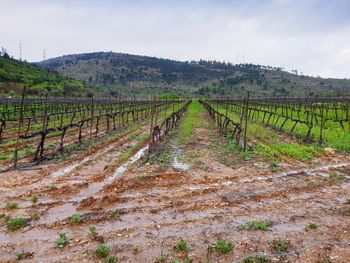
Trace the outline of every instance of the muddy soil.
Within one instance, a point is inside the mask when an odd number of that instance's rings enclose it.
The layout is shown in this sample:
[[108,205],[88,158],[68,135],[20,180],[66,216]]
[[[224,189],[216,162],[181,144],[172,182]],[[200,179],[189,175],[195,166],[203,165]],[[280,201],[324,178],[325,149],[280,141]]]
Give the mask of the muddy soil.
[[[270,262],[336,262],[350,262],[350,244],[342,244],[350,241],[350,204],[346,203],[350,195],[350,157],[339,154],[331,157],[323,156],[306,163],[289,160],[280,163],[278,171],[272,172],[267,161],[258,157],[244,162],[239,156],[231,156],[228,163],[224,147],[225,140],[205,112],[201,112],[199,117],[205,120],[194,129],[192,139],[181,145],[176,137],[176,129],[164,143],[171,153],[166,163],[149,161],[142,156],[147,151],[147,144],[129,136],[125,133],[94,150],[80,155],[64,163],[47,162],[40,166],[40,170],[14,171],[0,174],[0,194],[2,202],[0,214],[24,217],[27,221],[25,226],[15,231],[8,230],[5,218],[0,219],[0,262],[15,262],[17,251],[30,252],[24,262],[101,262],[95,253],[96,247],[101,243],[109,245],[111,255],[117,256],[120,262],[172,262],[176,259],[183,260],[190,256],[194,262],[235,262],[249,255],[261,252],[270,254],[276,253],[272,245],[277,238],[289,242],[287,252],[300,251],[284,257],[270,256]],[[233,244],[233,250],[225,254],[215,249],[207,249],[220,239]],[[265,231],[248,229],[246,224],[252,221],[271,221],[271,225]],[[59,232],[65,232],[70,243],[62,249],[54,247]],[[177,251],[173,248],[175,243],[182,239],[188,243],[188,251]],[[147,124],[132,133],[140,135],[150,132]],[[7,202],[16,202],[19,208],[10,210],[5,207]],[[74,214],[80,214],[80,222],[73,222],[70,217]],[[95,226],[97,234],[89,234],[89,226]],[[34,205],[30,198],[35,195],[39,198]],[[39,213],[40,219],[31,218],[34,212]]]

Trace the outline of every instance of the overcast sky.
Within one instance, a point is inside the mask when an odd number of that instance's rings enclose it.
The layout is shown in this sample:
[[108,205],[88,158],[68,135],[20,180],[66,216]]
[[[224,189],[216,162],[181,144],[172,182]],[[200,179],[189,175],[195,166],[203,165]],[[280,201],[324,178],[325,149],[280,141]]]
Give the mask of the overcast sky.
[[46,49],[46,59],[66,54],[105,51],[121,52],[181,60],[195,60],[204,59],[243,63],[249,62],[259,64],[284,67],[288,70],[296,69],[310,75],[327,77],[350,78],[350,0],[240,0],[175,1],[158,0],[140,1],[125,0],[121,1],[95,0],[0,0],[0,46],[4,46],[15,58],[19,58],[19,43],[22,43],[22,57],[29,61],[39,61],[43,59],[43,49]]

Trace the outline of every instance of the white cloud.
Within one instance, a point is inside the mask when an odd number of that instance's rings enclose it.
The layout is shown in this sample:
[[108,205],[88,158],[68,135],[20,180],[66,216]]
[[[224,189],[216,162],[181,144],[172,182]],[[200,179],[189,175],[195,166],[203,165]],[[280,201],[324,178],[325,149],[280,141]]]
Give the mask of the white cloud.
[[243,2],[235,0],[203,1],[74,1],[67,0],[57,1],[30,0],[24,1],[16,0],[10,1],[0,0],[1,11],[0,22],[0,45],[5,46],[13,56],[18,57],[18,43],[23,42],[23,57],[30,61],[42,60],[42,50],[46,48],[48,58],[73,53],[104,51],[124,52],[183,60],[201,59],[213,59],[235,62],[249,62],[275,66],[282,66],[288,69],[297,69],[308,74],[330,77],[350,78],[350,53],[349,55],[350,31],[349,2],[343,0],[327,1],[318,0],[300,1],[279,0],[263,1],[252,0]]

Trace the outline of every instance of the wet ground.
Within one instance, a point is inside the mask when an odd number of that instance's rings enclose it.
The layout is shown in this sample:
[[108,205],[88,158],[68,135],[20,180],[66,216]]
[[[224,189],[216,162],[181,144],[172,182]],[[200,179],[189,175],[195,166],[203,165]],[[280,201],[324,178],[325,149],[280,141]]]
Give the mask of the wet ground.
[[[346,203],[350,195],[350,157],[345,155],[321,156],[311,162],[303,162],[287,159],[280,163],[278,169],[272,173],[269,162],[256,156],[245,162],[238,156],[229,155],[224,148],[225,141],[204,111],[199,116],[204,121],[194,128],[192,138],[180,144],[175,131],[162,143],[164,154],[154,160],[142,158],[147,149],[147,142],[137,139],[149,132],[149,125],[141,125],[135,131],[126,131],[91,152],[83,153],[63,163],[51,162],[42,163],[40,170],[12,171],[0,175],[0,194],[2,202],[1,214],[13,217],[21,216],[27,219],[26,225],[15,231],[8,230],[4,216],[0,222],[0,262],[12,262],[16,260],[16,253],[22,250],[29,253],[25,262],[100,262],[95,253],[96,246],[103,243],[109,246],[111,255],[117,256],[120,262],[170,262],[192,258],[192,262],[235,262],[249,255],[261,252],[271,254],[276,253],[273,245],[278,238],[288,243],[287,251],[292,253],[285,257],[270,256],[270,262],[350,262],[350,245],[341,243],[350,241],[350,204]],[[214,249],[207,249],[219,240],[232,243],[234,249],[226,254]],[[265,230],[253,230],[243,226],[252,221],[268,221],[272,224]],[[65,232],[70,243],[62,249],[54,247],[59,232]],[[175,251],[173,245],[182,238],[189,246],[188,251]],[[16,202],[18,208],[9,210],[5,207],[7,202]],[[80,222],[73,223],[70,217],[74,214],[80,214]],[[88,234],[90,226],[95,226],[97,235]],[[39,213],[40,219],[34,221],[32,213]],[[30,200],[35,195],[39,199],[35,204]]]

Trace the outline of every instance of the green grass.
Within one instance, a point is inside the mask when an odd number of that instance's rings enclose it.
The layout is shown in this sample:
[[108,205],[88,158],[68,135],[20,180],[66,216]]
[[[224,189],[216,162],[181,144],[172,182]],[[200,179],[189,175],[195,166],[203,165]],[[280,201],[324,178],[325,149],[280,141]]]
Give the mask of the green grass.
[[30,257],[34,254],[29,252],[28,252],[21,250],[23,251],[18,252],[15,254],[16,258],[16,260],[22,260]]
[[60,234],[59,232],[59,238],[55,241],[55,245],[57,248],[61,248],[61,249],[65,247],[65,246],[69,244],[69,241],[65,233],[61,232]]
[[212,245],[211,245],[207,248],[210,250],[215,250],[221,254],[226,254],[230,253],[233,249],[233,247],[232,243],[228,242],[227,242],[224,240],[218,240],[216,244]]
[[17,209],[18,208],[18,204],[15,202],[8,202],[6,205],[6,209],[9,210]]
[[175,259],[171,262],[173,263],[192,263],[193,261],[192,257],[188,256],[183,260],[177,259]]
[[17,218],[9,218],[9,220],[7,222],[7,229],[10,231],[14,231],[19,229],[26,225],[26,220],[24,218],[20,217],[15,217]]
[[81,215],[77,214],[73,214],[70,218],[70,222],[74,224],[77,224],[82,222],[83,221]]
[[335,181],[342,181],[346,179],[346,176],[342,175],[339,175],[335,172],[331,172],[329,175],[329,179]]
[[119,260],[116,256],[112,256],[110,255],[103,259],[102,263],[115,263],[119,262]]
[[40,218],[40,213],[38,212],[33,212],[31,215],[31,219],[35,221],[38,221]]
[[183,117],[183,118],[180,125],[179,132],[176,137],[177,141],[182,144],[185,144],[191,141],[195,127],[197,127],[204,123],[204,122],[203,118],[199,117],[200,113],[204,111],[204,107],[197,101],[193,101],[188,107],[187,111]]
[[317,229],[319,227],[314,223],[309,223],[305,228],[306,231]]
[[110,251],[109,247],[105,244],[101,244],[96,248],[95,253],[98,258],[105,258],[109,255]]
[[285,239],[277,238],[278,239],[274,239],[271,243],[270,241],[270,248],[273,252],[278,253],[283,253],[288,252],[288,250],[290,247],[290,241]]
[[272,222],[270,221],[251,221],[245,224],[240,225],[238,228],[242,230],[259,230],[266,231],[272,224]]
[[269,263],[270,261],[267,257],[263,256],[250,256],[240,261],[239,263]]
[[38,200],[38,197],[35,195],[34,194],[31,198],[32,203],[33,205],[37,204]]
[[175,251],[180,252],[188,251],[189,250],[189,246],[187,242],[185,240],[181,239],[173,246],[173,247]]

